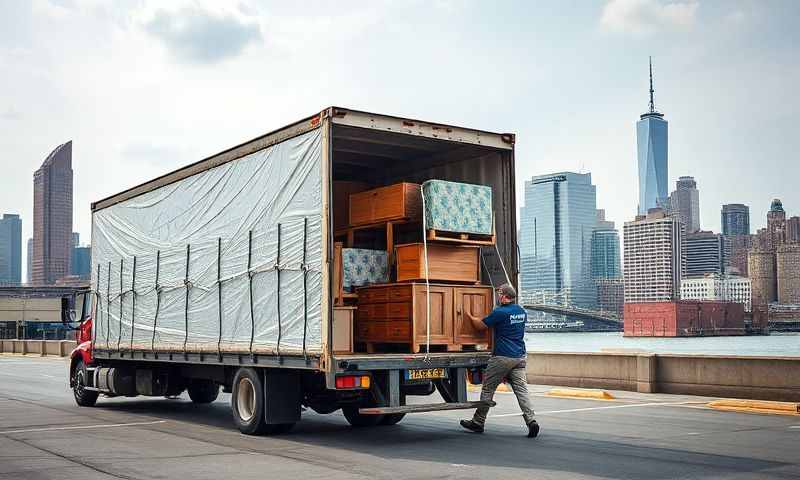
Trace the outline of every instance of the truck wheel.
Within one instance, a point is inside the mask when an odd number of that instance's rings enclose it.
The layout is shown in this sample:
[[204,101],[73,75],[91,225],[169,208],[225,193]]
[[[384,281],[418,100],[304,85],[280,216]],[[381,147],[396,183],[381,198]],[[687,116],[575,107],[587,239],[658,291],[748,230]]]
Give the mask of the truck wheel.
[[382,420],[378,423],[381,425],[388,426],[395,425],[401,421],[406,415],[405,413],[396,413],[394,414],[388,414],[384,415]]
[[194,403],[201,404],[206,404],[211,403],[217,399],[219,392],[219,385],[209,380],[192,380],[187,388],[189,397]]
[[252,435],[264,433],[267,426],[264,420],[264,397],[263,382],[260,374],[253,368],[240,368],[234,376],[231,401],[234,421],[241,433]]
[[345,417],[352,427],[368,427],[377,425],[382,421],[385,416],[383,415],[363,415],[358,412],[358,407],[342,407],[342,411]]
[[94,407],[100,392],[86,390],[88,372],[83,361],[78,361],[78,362],[73,370],[73,378],[72,380],[74,397],[77,405],[84,407]]

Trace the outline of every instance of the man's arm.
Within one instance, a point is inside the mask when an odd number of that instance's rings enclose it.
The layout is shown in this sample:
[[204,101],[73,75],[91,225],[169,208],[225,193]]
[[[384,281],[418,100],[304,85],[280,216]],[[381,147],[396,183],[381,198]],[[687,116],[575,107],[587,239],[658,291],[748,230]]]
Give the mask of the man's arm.
[[483,331],[489,328],[485,323],[483,318],[474,316],[468,311],[464,310],[463,315],[469,320],[470,320],[474,328],[479,331]]

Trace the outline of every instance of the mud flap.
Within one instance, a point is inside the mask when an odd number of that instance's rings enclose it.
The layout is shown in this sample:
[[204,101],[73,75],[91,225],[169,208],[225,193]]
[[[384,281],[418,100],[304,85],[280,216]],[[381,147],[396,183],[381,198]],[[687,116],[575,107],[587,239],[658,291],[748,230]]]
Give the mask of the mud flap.
[[288,424],[300,421],[302,396],[301,391],[301,381],[299,373],[284,369],[263,369],[264,375],[264,385],[265,405],[264,412],[266,424]]

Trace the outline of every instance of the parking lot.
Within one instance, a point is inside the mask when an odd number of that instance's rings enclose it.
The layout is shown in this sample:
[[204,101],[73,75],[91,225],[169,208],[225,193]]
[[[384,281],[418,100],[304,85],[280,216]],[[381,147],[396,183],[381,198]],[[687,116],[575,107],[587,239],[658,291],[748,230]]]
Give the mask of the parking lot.
[[722,412],[705,408],[706,398],[617,392],[618,400],[606,401],[546,397],[547,386],[530,386],[542,431],[538,439],[528,439],[513,395],[499,392],[484,435],[463,432],[457,423],[467,412],[435,412],[411,415],[396,426],[353,430],[339,413],[322,416],[308,410],[291,433],[274,437],[249,437],[240,434],[232,424],[227,393],[211,405],[193,405],[185,395],[178,400],[139,398],[100,399],[96,408],[78,408],[74,403],[67,383],[65,358],[0,356],[0,478],[41,479],[208,479],[293,478],[302,480],[348,478],[529,478],[547,479],[602,478],[658,479],[675,478],[800,478],[800,417]]

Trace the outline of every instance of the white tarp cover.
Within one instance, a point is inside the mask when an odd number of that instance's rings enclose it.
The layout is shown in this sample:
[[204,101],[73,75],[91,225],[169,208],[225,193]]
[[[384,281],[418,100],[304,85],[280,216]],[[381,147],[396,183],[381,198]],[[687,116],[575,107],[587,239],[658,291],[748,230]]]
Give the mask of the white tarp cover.
[[[249,351],[252,333],[253,352],[302,353],[305,326],[307,352],[321,352],[321,265],[322,246],[321,229],[322,193],[320,128],[94,213],[92,235],[92,284],[97,293],[95,338],[97,348],[151,350],[209,351],[230,351]],[[220,269],[222,300],[220,309],[218,281],[218,238],[221,238]],[[252,235],[251,269],[248,274],[249,231]],[[250,284],[251,274],[253,319],[251,323]],[[278,228],[280,223],[280,256],[278,268]],[[187,245],[189,245],[188,280],[186,284]],[[303,270],[304,229],[306,266]],[[157,265],[160,295],[156,290]],[[304,275],[306,283],[304,308]]]

